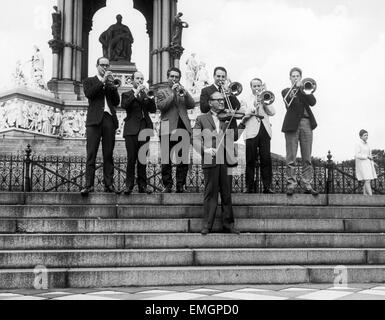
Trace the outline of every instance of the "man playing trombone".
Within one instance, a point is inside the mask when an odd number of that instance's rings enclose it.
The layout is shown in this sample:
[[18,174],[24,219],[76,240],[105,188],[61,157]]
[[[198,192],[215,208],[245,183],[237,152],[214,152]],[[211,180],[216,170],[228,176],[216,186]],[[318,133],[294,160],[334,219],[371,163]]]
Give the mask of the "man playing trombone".
[[282,130],[285,134],[286,143],[287,187],[287,195],[292,195],[297,184],[296,173],[296,157],[299,143],[301,148],[302,168],[301,180],[305,187],[305,194],[318,195],[318,191],[314,190],[311,185],[313,180],[313,169],[311,161],[311,157],[313,138],[313,131],[317,126],[315,118],[310,107],[316,105],[316,99],[313,94],[316,89],[316,84],[314,80],[308,78],[302,81],[302,70],[298,68],[292,68],[290,71],[290,80],[292,84],[292,88],[287,88],[282,91],[282,95],[287,109],[283,124]]
[[[159,89],[156,94],[157,106],[160,111],[160,117],[161,123],[160,132],[162,163],[162,180],[164,187],[163,193],[171,193],[173,185],[172,174],[172,160],[177,156],[182,158],[176,166],[176,193],[183,193],[188,171],[188,163],[189,159],[184,159],[183,152],[178,152],[177,155],[170,151],[182,141],[184,141],[183,137],[178,133],[186,133],[188,142],[192,134],[191,123],[186,110],[195,108],[195,102],[193,98],[184,88],[180,83],[181,76],[181,72],[177,67],[172,67],[167,71],[168,83]],[[189,151],[190,144],[181,148]],[[179,139],[176,142],[175,138]]]
[[274,116],[276,112],[272,104],[275,98],[272,92],[264,90],[267,89],[260,78],[253,78],[250,83],[252,94],[245,102],[245,105],[239,110],[246,114],[242,122],[245,126],[244,137],[246,141],[246,173],[245,171],[247,193],[256,193],[255,180],[256,163],[259,152],[262,181],[263,183],[263,192],[267,194],[276,193],[271,189],[272,181],[272,164],[270,148],[270,144],[272,133],[271,125],[269,119],[270,116]]
[[137,167],[137,180],[139,193],[152,193],[147,187],[146,164],[146,158],[139,158],[139,151],[145,144],[149,142],[150,138],[148,136],[146,141],[139,141],[139,135],[142,130],[147,129],[153,129],[153,123],[148,113],[156,113],[156,107],[153,93],[148,90],[143,84],[144,80],[144,75],[140,72],[135,72],[132,76],[133,89],[130,90],[122,94],[122,102],[121,107],[126,110],[127,116],[125,120],[123,135],[125,140],[127,155],[126,187],[124,193],[127,195],[131,194],[133,190],[135,177],[135,164]]
[[[219,92],[224,93],[226,92],[231,93],[229,88],[226,87],[227,77],[227,70],[223,67],[216,67],[214,70],[214,84],[211,85],[202,89],[200,99],[200,109],[203,114],[209,112],[211,108],[209,102],[211,95],[215,92]],[[236,96],[232,94],[229,94],[229,99],[233,109],[237,111],[240,107],[240,103]],[[227,103],[225,103],[225,109],[228,109]]]

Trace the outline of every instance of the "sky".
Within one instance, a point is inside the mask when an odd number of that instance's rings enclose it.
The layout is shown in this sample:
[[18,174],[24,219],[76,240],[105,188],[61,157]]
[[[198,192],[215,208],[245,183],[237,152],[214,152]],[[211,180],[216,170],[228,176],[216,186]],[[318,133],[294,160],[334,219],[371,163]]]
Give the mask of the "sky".
[[[318,85],[316,93],[317,103],[313,110],[319,126],[314,131],[313,156],[325,159],[329,149],[337,161],[353,158],[359,130],[364,128],[369,131],[369,143],[373,149],[385,149],[385,127],[384,123],[385,103],[385,27],[383,16],[385,9],[385,1],[381,0],[264,0],[178,0],[178,10],[184,13],[183,20],[189,23],[189,28],[183,31],[183,46],[186,50],[181,60],[181,70],[185,71],[185,60],[193,53],[197,54],[198,60],[206,62],[210,77],[216,65],[226,66],[230,79],[242,83],[244,90],[240,98],[250,95],[249,81],[255,77],[262,78],[270,91],[276,95],[275,109],[277,113],[271,120],[273,131],[271,152],[285,155],[285,139],[281,129],[286,110],[281,95],[282,89],[290,86],[289,71],[294,65],[303,69],[303,76],[315,79]],[[0,89],[8,84],[17,60],[24,62],[27,75],[34,44],[39,46],[45,58],[45,78],[49,81],[52,70],[52,56],[47,43],[51,37],[51,12],[56,0],[14,0],[4,4],[0,24],[0,58],[3,63],[0,79]],[[107,0],[107,7],[96,12],[90,38],[90,74],[94,73],[94,61],[103,53],[97,37],[115,21],[115,16],[120,12],[123,17],[123,23],[129,26],[135,39],[132,60],[148,78],[148,40],[145,17],[133,8],[132,0]]]

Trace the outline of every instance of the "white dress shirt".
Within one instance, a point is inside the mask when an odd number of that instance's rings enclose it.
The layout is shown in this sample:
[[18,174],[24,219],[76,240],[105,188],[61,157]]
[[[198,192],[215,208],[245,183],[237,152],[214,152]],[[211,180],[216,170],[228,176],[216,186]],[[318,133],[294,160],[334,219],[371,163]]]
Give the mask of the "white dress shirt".
[[[112,113],[108,105],[106,97],[105,98],[105,103],[104,112],[106,112],[112,116]],[[98,74],[97,76],[99,80],[100,81],[102,82],[103,77],[102,77]]]

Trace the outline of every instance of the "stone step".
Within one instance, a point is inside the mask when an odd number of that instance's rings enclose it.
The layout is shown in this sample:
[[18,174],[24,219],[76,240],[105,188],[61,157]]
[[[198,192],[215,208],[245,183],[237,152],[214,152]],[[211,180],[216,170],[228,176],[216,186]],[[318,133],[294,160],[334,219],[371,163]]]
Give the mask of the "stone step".
[[38,281],[47,277],[48,288],[92,288],[115,287],[146,286],[206,285],[277,284],[324,283],[333,284],[340,273],[346,275],[347,284],[358,283],[380,283],[385,282],[385,265],[375,265],[371,266],[359,265],[346,266],[341,273],[341,268],[335,266],[312,266],[218,266],[196,267],[167,267],[97,268],[73,268],[67,269],[63,268],[36,269],[8,269],[0,270],[0,289],[34,289]]
[[196,266],[259,265],[336,265],[385,264],[385,249],[363,249],[325,248],[311,249],[307,248],[287,249],[254,249],[235,248],[231,249],[168,249],[146,250],[67,250],[19,251],[0,251],[0,269],[25,268],[33,268],[38,265],[42,265],[48,268],[83,268],[98,267],[102,268],[113,267],[131,267]]
[[[19,219],[15,220],[5,219],[0,219],[0,233],[142,233],[193,233],[200,232],[204,223],[204,219]],[[235,219],[235,227],[242,232],[331,232],[385,232],[385,219]],[[213,232],[221,230],[221,223],[217,219],[213,228]]]
[[201,248],[319,248],[385,248],[385,233],[244,233],[240,235],[213,233],[203,237],[199,233],[163,234],[106,234],[100,233],[98,234],[0,234],[0,250],[34,250],[109,249],[179,249],[190,248],[194,249]]
[[[115,206],[107,205],[68,205],[64,206],[60,205],[2,205],[0,208],[0,218],[6,218],[10,219],[21,218],[49,218],[54,219],[58,218],[65,219],[97,218],[108,219],[178,219],[201,218],[203,215],[203,206],[158,206],[134,205],[130,206],[126,205]],[[236,219],[240,218],[271,219],[275,218],[284,219],[288,218],[293,219],[350,219],[354,218],[367,219],[380,219],[385,217],[385,207],[357,207],[313,206],[309,207],[303,206],[234,206],[234,215]],[[216,216],[220,217],[222,208],[218,207]]]
[[[82,205],[86,204],[103,205],[109,204],[130,205],[202,205],[203,201],[203,194],[186,193],[182,194],[154,194],[150,195],[140,194],[133,194],[129,196],[119,195],[104,193],[96,193],[92,194],[88,197],[83,197],[78,193],[6,193],[2,192],[0,195],[0,204],[5,205],[16,204],[65,204]],[[327,206],[348,206],[385,207],[385,196],[381,195],[376,195],[369,197],[361,195],[339,194],[328,195],[322,194],[316,197],[310,195],[300,194],[295,194],[291,197],[281,194],[268,195],[262,194],[233,194],[232,198],[234,205],[260,206],[269,206],[273,205],[282,206]]]

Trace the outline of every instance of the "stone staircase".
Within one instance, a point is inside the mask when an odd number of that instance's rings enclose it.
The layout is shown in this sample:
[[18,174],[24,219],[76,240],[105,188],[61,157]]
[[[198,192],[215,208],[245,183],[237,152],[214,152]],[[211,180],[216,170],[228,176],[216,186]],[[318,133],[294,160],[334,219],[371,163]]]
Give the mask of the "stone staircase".
[[[87,199],[77,194],[63,193],[0,193],[0,289],[33,288],[35,278],[34,267],[43,266],[48,269],[49,288],[65,288],[185,285],[235,284],[257,284],[334,283],[337,265],[345,268],[348,283],[385,282],[385,196],[366,197],[359,195],[321,195],[317,197],[296,194],[290,198],[285,195],[262,195],[234,194],[233,198],[236,227],[243,232],[239,235],[215,233],[203,236],[199,233],[202,225],[202,194],[162,194],[150,195],[134,194],[129,197],[109,194],[93,194]],[[216,230],[221,226],[216,222]]]

